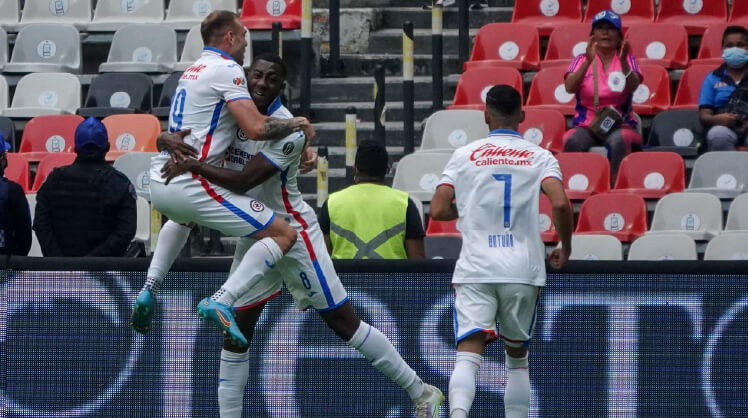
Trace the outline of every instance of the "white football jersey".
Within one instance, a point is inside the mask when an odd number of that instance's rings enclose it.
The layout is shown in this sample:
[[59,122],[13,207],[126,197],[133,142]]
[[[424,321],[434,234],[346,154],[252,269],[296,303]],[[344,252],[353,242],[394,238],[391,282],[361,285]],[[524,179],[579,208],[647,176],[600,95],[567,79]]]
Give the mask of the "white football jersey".
[[[240,171],[251,158],[260,155],[265,158],[278,169],[279,172],[247,193],[263,202],[268,207],[284,218],[286,222],[298,231],[306,229],[313,224],[317,225],[317,220],[314,210],[303,200],[302,195],[298,188],[297,177],[301,156],[305,143],[305,137],[303,132],[295,132],[283,139],[275,141],[255,141],[247,139],[245,135],[240,135],[227,150],[223,167]],[[270,105],[267,112],[268,116],[280,119],[289,119],[293,117],[290,111],[281,104],[280,98],[276,98]]]
[[558,162],[550,152],[523,139],[519,133],[509,130],[495,130],[490,132],[488,137],[471,143],[456,150],[445,167],[441,183],[454,187],[459,218],[456,227],[462,234],[463,244],[453,277],[453,283],[521,283],[540,286],[545,285],[545,260],[544,247],[540,237],[538,214],[541,181],[549,177],[562,179]]
[[[185,142],[198,150],[200,160],[215,166],[220,166],[223,162],[224,156],[227,149],[237,136],[237,124],[227,106],[229,102],[242,99],[251,100],[247,87],[246,78],[242,66],[235,62],[231,56],[216,48],[205,47],[199,59],[182,74],[172,100],[169,118],[169,132],[175,132],[189,127],[192,133],[185,138]],[[157,163],[152,166],[151,180],[162,181]],[[155,158],[163,165],[167,160],[164,155]]]

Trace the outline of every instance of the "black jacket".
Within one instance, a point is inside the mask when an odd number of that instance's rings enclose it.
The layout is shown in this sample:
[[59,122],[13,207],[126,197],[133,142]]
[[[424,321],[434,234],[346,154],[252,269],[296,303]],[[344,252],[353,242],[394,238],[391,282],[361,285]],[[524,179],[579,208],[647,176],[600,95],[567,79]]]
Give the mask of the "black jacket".
[[32,241],[31,226],[31,218],[28,203],[21,185],[0,176],[0,254],[6,254],[26,256],[30,249]]

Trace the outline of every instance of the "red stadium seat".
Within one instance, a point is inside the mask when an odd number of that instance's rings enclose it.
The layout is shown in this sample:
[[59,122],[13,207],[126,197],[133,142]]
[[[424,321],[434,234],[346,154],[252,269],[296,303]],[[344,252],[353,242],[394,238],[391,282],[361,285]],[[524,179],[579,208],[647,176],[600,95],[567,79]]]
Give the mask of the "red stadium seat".
[[748,2],[744,1],[735,1],[735,0],[731,2],[731,8],[730,13],[728,19],[728,23],[732,25],[740,25],[748,28]]
[[489,23],[480,28],[477,33],[474,42],[470,60],[464,63],[463,70],[481,67],[510,67],[523,70],[537,70],[540,59],[540,48],[538,32],[533,26],[519,23]]
[[646,199],[657,199],[669,193],[680,192],[685,188],[685,171],[684,162],[681,156],[674,152],[636,152],[626,156],[621,163],[617,175],[615,186],[612,192],[621,193],[634,193]]
[[113,161],[123,154],[129,152],[157,152],[156,143],[156,139],[161,131],[160,122],[155,116],[148,114],[121,114],[119,115],[112,115],[103,119],[102,123],[106,126],[110,145],[110,149],[106,157],[108,161]]
[[76,127],[84,120],[81,116],[75,115],[44,115],[35,117],[27,122],[24,128],[21,142],[19,150],[29,162],[38,162],[45,156],[50,153],[59,152],[73,152],[74,148],[74,135]]
[[684,25],[689,35],[701,35],[709,25],[727,22],[727,0],[659,0],[659,4],[658,13],[655,21],[658,23],[674,23]]
[[4,174],[6,178],[19,184],[25,193],[29,193],[30,181],[29,162],[21,155],[17,153],[12,153],[8,152],[7,157],[8,165],[5,170]]
[[532,80],[526,105],[537,108],[552,109],[559,111],[565,115],[573,115],[576,103],[575,99],[575,95],[567,93],[564,84],[564,78],[567,68],[559,67],[553,67],[540,70]]
[[715,68],[720,65],[725,61],[721,58],[722,52],[722,38],[724,30],[728,26],[727,22],[722,24],[714,24],[709,26],[704,33],[701,39],[697,58],[689,61],[689,66],[696,65],[713,65]]
[[549,198],[545,194],[541,192],[539,198],[539,226],[542,241],[546,243],[553,243],[558,242],[559,239],[558,234],[553,223],[552,208]]
[[39,163],[31,192],[36,193],[39,189],[46,178],[50,174],[54,168],[70,165],[74,162],[77,154],[70,152],[61,152],[57,153],[51,153],[44,157]]
[[643,77],[643,81],[634,93],[632,99],[634,112],[640,115],[653,115],[670,108],[671,90],[671,82],[668,71],[665,68],[658,65],[641,65],[640,70]]
[[247,28],[256,30],[261,29],[267,30],[272,29],[272,22],[281,22],[283,29],[298,29],[301,25],[301,6],[302,0],[244,0],[241,12],[241,19],[243,23]]
[[695,65],[686,69],[681,76],[679,83],[671,109],[697,109],[699,96],[702,84],[707,74],[715,70],[715,67],[711,65]]
[[647,209],[644,199],[634,194],[626,193],[604,193],[591,196],[584,201],[580,209],[579,218],[575,232],[577,234],[602,234],[611,235],[623,242],[630,242],[642,235],[647,230]]
[[625,32],[631,24],[648,23],[653,22],[655,17],[655,0],[632,0],[628,1],[614,0],[588,0],[585,12],[584,22],[591,23],[595,15],[604,10],[611,10],[617,13],[621,16],[622,24]]
[[590,40],[590,24],[586,23],[571,23],[557,26],[555,30],[550,35],[544,60],[540,64],[541,69],[556,66],[560,66],[567,68],[575,56],[586,53],[587,42]]
[[505,67],[483,67],[466,70],[460,77],[457,84],[453,104],[447,109],[470,109],[485,110],[485,96],[490,88],[497,84],[507,84],[515,88],[522,96],[523,86],[522,76],[517,69]]
[[631,47],[631,52],[636,58],[640,64],[656,64],[668,68],[686,68],[688,61],[688,34],[682,25],[674,24],[644,23],[631,25],[625,36]]
[[541,36],[548,36],[559,24],[574,23],[581,22],[582,14],[582,6],[580,0],[522,0],[514,2],[514,7],[511,22],[529,24],[537,28]]
[[448,236],[461,236],[461,234],[456,228],[456,220],[448,221],[442,221],[430,219],[429,224],[426,231],[426,235],[433,236],[433,235]]
[[607,193],[610,189],[610,165],[608,159],[604,156],[598,153],[592,152],[563,152],[556,155],[562,174],[564,182],[564,186],[568,198],[574,200],[583,200],[594,194]]
[[525,111],[525,119],[519,126],[519,131],[525,139],[538,145],[555,153],[561,152],[563,145],[562,139],[566,129],[566,120],[563,114],[556,110],[550,109],[528,108]]

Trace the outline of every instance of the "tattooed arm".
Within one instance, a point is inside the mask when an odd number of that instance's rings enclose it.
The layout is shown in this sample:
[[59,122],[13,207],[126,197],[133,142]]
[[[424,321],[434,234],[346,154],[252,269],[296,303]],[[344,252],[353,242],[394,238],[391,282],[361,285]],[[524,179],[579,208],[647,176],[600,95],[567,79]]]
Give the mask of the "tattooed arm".
[[228,107],[233,116],[242,130],[246,133],[248,137],[254,140],[275,140],[284,138],[294,132],[303,131],[308,141],[314,137],[315,133],[308,119],[301,117],[297,117],[290,119],[280,119],[267,117],[259,112],[252,100],[237,100],[228,103]]

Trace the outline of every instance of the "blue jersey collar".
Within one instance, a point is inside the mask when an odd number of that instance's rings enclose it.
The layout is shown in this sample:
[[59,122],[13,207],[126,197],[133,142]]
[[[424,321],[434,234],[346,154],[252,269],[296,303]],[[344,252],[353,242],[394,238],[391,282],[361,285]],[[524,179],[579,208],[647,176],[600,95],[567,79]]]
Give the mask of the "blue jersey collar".
[[208,51],[219,54],[221,56],[226,59],[230,60],[235,61],[233,57],[226,52],[218,48],[207,46],[203,48],[203,51]]
[[513,130],[507,129],[496,129],[489,132],[489,136],[500,135],[506,135],[515,136],[521,138],[522,138],[522,135],[518,132]]
[[276,112],[282,105],[280,96],[277,96],[269,106],[265,114],[265,115],[269,116]]

